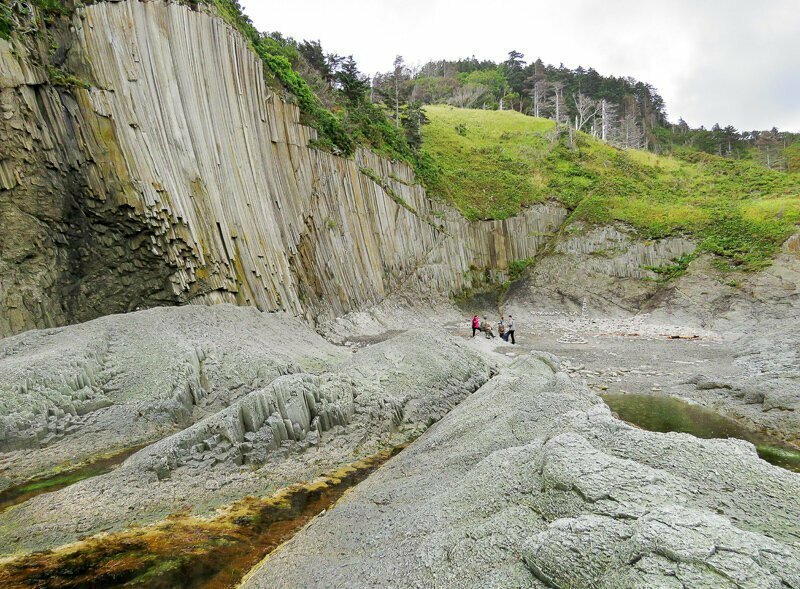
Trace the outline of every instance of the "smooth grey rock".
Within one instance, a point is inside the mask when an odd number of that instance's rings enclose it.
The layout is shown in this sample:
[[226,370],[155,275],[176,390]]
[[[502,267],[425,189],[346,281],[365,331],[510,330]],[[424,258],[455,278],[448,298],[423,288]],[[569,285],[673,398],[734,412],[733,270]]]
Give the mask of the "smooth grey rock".
[[[243,393],[259,389],[281,375],[302,371],[319,371],[349,356],[317,335],[302,322],[286,315],[262,313],[254,309],[221,305],[213,307],[194,306],[158,309],[108,317],[66,328],[33,331],[0,340],[0,488],[50,470],[66,462],[73,464],[100,455],[152,442],[217,412]],[[87,405],[86,398],[96,401]]]

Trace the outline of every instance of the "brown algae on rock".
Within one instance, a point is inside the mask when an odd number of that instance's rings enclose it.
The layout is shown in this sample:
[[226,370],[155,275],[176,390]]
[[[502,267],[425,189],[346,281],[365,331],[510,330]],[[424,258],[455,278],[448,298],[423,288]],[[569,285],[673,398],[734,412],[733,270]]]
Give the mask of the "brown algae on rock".
[[7,589],[38,587],[52,589],[129,586],[163,589],[198,588],[220,589],[235,586],[245,573],[312,519],[333,505],[347,490],[361,481],[404,448],[406,443],[370,456],[306,483],[291,484],[267,498],[246,497],[206,518],[177,512],[159,523],[112,533],[102,533],[50,551],[37,552],[0,561],[0,585]]

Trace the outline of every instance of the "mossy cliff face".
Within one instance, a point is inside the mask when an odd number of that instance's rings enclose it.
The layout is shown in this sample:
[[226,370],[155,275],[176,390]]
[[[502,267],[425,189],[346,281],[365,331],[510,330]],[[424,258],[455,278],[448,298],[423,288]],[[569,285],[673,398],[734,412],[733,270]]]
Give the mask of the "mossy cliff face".
[[132,1],[94,4],[77,10],[58,40],[60,65],[85,84],[57,88],[48,80],[43,47],[0,40],[0,143],[0,217],[4,230],[0,242],[0,335],[90,319],[101,315],[163,304],[230,302],[295,313],[313,321],[377,303],[403,285],[442,295],[473,287],[486,271],[501,280],[511,261],[530,258],[567,215],[561,206],[540,205],[507,222],[471,223],[428,199],[409,168],[361,150],[350,160],[307,147],[315,132],[299,123],[298,109],[274,94],[264,82],[262,63],[249,49],[245,40],[219,17],[178,4]]

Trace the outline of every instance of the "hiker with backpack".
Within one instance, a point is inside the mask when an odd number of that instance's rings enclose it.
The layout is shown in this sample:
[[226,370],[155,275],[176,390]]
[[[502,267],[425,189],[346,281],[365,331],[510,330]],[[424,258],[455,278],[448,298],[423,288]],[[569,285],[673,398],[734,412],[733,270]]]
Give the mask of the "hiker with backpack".
[[488,321],[486,317],[484,316],[483,320],[480,325],[481,331],[485,333],[487,339],[491,339],[495,337],[491,325]]

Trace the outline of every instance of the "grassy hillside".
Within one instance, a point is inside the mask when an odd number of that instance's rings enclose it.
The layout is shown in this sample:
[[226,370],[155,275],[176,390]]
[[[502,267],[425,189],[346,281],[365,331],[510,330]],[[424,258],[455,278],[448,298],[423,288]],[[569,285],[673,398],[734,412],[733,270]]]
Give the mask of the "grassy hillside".
[[741,162],[691,151],[674,158],[634,150],[620,151],[580,133],[571,148],[566,134],[556,132],[552,121],[532,118],[510,111],[465,110],[446,106],[425,107],[431,123],[424,128],[424,149],[429,165],[421,172],[431,193],[451,203],[471,219],[505,218],[517,214],[525,206],[550,199],[559,200],[572,210],[572,219],[592,223],[627,222],[647,238],[657,238],[684,233],[699,239],[701,251],[709,251],[746,270],[763,266],[800,222],[800,175],[769,170],[751,162]]

